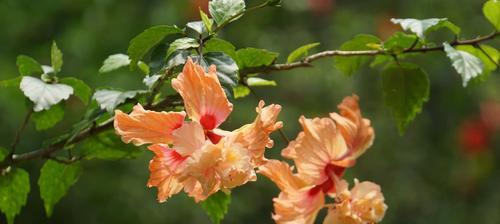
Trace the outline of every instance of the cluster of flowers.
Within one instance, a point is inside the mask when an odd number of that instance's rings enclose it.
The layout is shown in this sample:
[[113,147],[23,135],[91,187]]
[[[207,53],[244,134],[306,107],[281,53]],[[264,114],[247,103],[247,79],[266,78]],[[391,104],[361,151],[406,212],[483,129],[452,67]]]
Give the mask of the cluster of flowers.
[[[313,223],[320,209],[330,208],[324,223],[372,223],[379,222],[385,214],[386,207],[379,185],[369,182],[356,183],[353,189],[349,191],[347,182],[341,179],[345,169],[354,165],[356,159],[372,144],[374,136],[369,120],[362,118],[357,102],[357,96],[347,97],[339,106],[340,114],[332,113],[330,118],[300,119],[304,130],[282,153],[284,157],[293,159],[298,169],[296,174],[287,163],[276,160],[269,160],[264,157],[265,149],[273,147],[273,142],[268,135],[282,127],[282,122],[276,120],[282,107],[274,104],[264,107],[264,102],[260,101],[257,108],[257,117],[253,122],[233,131],[226,131],[218,128],[227,118],[232,110],[232,105],[228,100],[217,77],[215,66],[211,66],[207,72],[189,58],[181,73],[172,82],[172,87],[183,97],[185,112],[158,112],[146,110],[138,103],[129,115],[119,110],[115,111],[115,130],[125,143],[132,143],[136,145],[149,144],[148,148],[156,154],[150,162],[150,175],[148,187],[158,187],[158,200],[162,202],[183,190],[198,203],[220,190],[227,192],[236,187],[256,179],[256,170],[274,181],[282,191],[274,201],[275,213],[272,218],[278,223]],[[325,204],[325,196],[334,197],[334,204]]]

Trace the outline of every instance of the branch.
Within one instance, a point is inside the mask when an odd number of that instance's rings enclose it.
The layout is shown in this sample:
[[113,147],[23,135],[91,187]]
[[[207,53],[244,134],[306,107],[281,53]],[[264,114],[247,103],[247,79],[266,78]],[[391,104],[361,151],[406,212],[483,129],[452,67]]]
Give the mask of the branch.
[[[266,66],[251,67],[240,70],[240,75],[245,78],[248,74],[261,73],[268,73],[276,71],[282,71],[289,70],[302,67],[312,67],[311,63],[319,59],[327,57],[342,56],[346,57],[353,56],[360,56],[393,55],[392,53],[385,50],[366,50],[354,51],[332,50],[317,53],[304,58],[300,61],[295,62],[291,63],[277,64]],[[491,34],[472,39],[466,40],[455,40],[449,44],[453,46],[464,45],[476,45],[482,42],[490,40],[496,38],[500,33],[500,32],[493,32]],[[443,44],[435,47],[425,47],[417,48],[411,47],[403,51],[401,54],[416,53],[421,53],[437,51],[444,51]]]
[[14,154],[17,146],[20,140],[21,135],[23,131],[27,125],[30,119],[33,112],[33,111],[34,110],[30,109],[27,114],[26,114],[22,124],[16,132],[15,138],[12,144],[11,149],[9,156],[11,159]]

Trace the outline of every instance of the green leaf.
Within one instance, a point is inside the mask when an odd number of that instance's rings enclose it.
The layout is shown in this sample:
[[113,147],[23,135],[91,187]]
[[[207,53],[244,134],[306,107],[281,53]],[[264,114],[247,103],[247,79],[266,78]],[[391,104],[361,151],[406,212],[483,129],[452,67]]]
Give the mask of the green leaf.
[[21,76],[32,75],[39,75],[43,73],[43,71],[41,65],[34,59],[28,56],[23,55],[19,55],[17,58],[16,63],[19,72]]
[[19,88],[21,81],[23,77],[24,76],[19,76],[14,78],[6,80],[1,80],[0,83],[0,87],[6,88],[10,88],[14,87],[15,88]]
[[103,64],[99,70],[99,73],[105,73],[110,72],[129,65],[131,60],[130,60],[128,55],[122,54],[116,54],[108,56],[104,61]]
[[26,203],[28,194],[30,190],[30,186],[29,175],[25,170],[18,168],[13,168],[5,174],[0,175],[0,211],[5,214],[7,219],[7,223],[13,224],[15,216],[19,214],[22,208]]
[[7,156],[9,155],[9,151],[3,147],[0,146],[0,162],[4,161]]
[[60,72],[63,64],[63,54],[59,48],[58,47],[55,41],[52,43],[51,50],[51,64],[54,71],[52,71],[56,74]]
[[183,50],[195,48],[199,47],[199,44],[197,40],[193,38],[185,37],[184,38],[180,38],[171,43],[167,52],[167,57],[168,57],[175,51],[179,50]]
[[47,160],[43,166],[41,170],[40,176],[38,180],[38,184],[40,189],[40,195],[44,203],[45,210],[48,217],[52,215],[53,208],[56,203],[58,203],[61,198],[65,196],[71,186],[75,184],[79,177],[81,173],[82,169],[80,162],[75,162],[71,164],[64,164],[51,160]]
[[241,85],[239,85],[233,88],[233,90],[234,98],[236,99],[245,97],[251,93],[251,91],[248,87]]
[[446,27],[456,35],[460,34],[460,28],[450,22],[449,22],[447,18],[434,18],[421,20],[409,18],[407,19],[394,19],[394,18],[390,20],[395,24],[400,24],[404,31],[410,31],[416,34],[420,39],[425,40],[425,36],[430,32],[440,28]]
[[[245,4],[244,0],[213,0],[209,2],[209,11],[212,17],[219,26],[224,23],[228,23],[240,18],[245,10]],[[235,16],[239,14],[240,16]]]
[[418,45],[414,42],[418,41],[418,37],[416,35],[412,34],[408,34],[401,32],[396,32],[390,37],[385,41],[383,43],[383,48],[387,50],[393,52],[397,54],[401,53],[402,51],[411,47],[415,44],[416,47]]
[[222,52],[228,55],[235,60],[237,59],[236,50],[235,46],[229,42],[222,39],[216,38],[211,38],[211,39],[204,43],[204,51],[208,53],[209,52]]
[[[369,56],[350,56],[348,57],[339,57],[335,58],[335,67],[345,74],[349,76],[353,74],[357,70],[364,64],[372,58]],[[376,37],[372,35],[363,34],[359,34],[352,39],[346,42],[340,46],[340,50],[348,51],[367,50],[372,50],[368,45],[373,44],[379,44],[381,41]]]
[[140,60],[137,64],[137,67],[138,65],[140,71],[145,75],[149,75],[150,71],[150,70],[149,66],[145,63],[141,61]]
[[221,191],[219,191],[209,197],[204,201],[201,204],[202,207],[211,219],[215,224],[219,224],[227,213],[229,205],[231,201],[231,195],[225,193]]
[[277,86],[277,83],[273,80],[268,80],[256,77],[249,77],[246,81],[246,82],[248,85],[249,86]]
[[143,150],[131,144],[124,144],[113,131],[106,131],[90,138],[84,141],[81,146],[84,158],[89,160],[94,159],[110,160],[127,159],[135,158],[143,154]]
[[483,7],[483,13],[484,15],[488,20],[495,28],[497,31],[500,30],[500,1],[496,0],[490,0],[485,3]]
[[497,49],[493,47],[486,45],[480,45],[476,47],[469,45],[461,45],[456,47],[457,50],[464,51],[469,53],[479,58],[482,62],[484,66],[483,71],[483,73],[476,78],[475,79],[479,78],[479,81],[485,80],[489,75],[491,72],[497,69],[497,65],[499,62],[500,55]]
[[52,127],[61,121],[64,117],[64,112],[65,114],[64,107],[60,104],[58,104],[51,107],[47,110],[40,111],[33,114],[32,118],[35,124],[36,130],[40,130],[39,131],[48,129]]
[[126,101],[127,99],[131,99],[135,97],[138,93],[142,93],[146,92],[142,90],[126,91],[125,92],[116,90],[98,90],[94,93],[93,97],[98,103],[101,109],[105,109],[110,113],[112,113],[115,108]]
[[237,86],[239,80],[238,71],[238,67],[235,61],[228,55],[221,52],[209,52],[204,55],[204,59],[208,65],[215,65],[217,68],[217,75],[220,82],[227,96],[232,97],[232,88]]
[[88,103],[92,93],[92,89],[86,84],[82,80],[72,77],[67,77],[59,80],[59,83],[65,84],[70,86],[72,87],[74,91],[73,95],[77,97],[81,100],[84,105],[88,105]]
[[137,36],[133,38],[130,42],[127,52],[131,60],[130,66],[133,70],[136,66],[137,62],[143,58],[150,50],[161,42],[166,36],[176,34],[182,33],[182,30],[174,26],[163,25],[159,25],[147,29]]
[[310,50],[320,45],[319,41],[315,43],[313,43],[302,46],[298,48],[291,53],[290,54],[287,59],[287,63],[291,63],[304,56],[307,56],[309,51]]
[[420,68],[413,64],[403,63],[399,65],[396,63],[391,63],[382,71],[383,91],[384,99],[386,104],[391,110],[396,121],[400,134],[403,134],[408,125],[422,109],[424,103],[428,100],[430,90],[428,75]]
[[240,49],[236,52],[237,56],[237,60],[238,66],[241,69],[251,67],[267,66],[270,65],[275,62],[279,54],[278,53],[269,51],[265,49],[247,48],[243,48],[245,49]]
[[483,71],[483,64],[480,59],[473,55],[467,52],[454,49],[452,46],[445,42],[443,43],[444,49],[447,55],[451,60],[452,64],[455,69],[462,77],[463,82],[463,86],[466,87],[469,80],[480,75]]
[[203,38],[208,36],[208,30],[205,25],[203,21],[194,21],[186,24],[186,32],[187,36],[192,37],[198,39]]
[[51,106],[56,104],[63,100],[68,100],[69,96],[73,94],[73,87],[63,84],[48,84],[37,78],[26,76],[24,76],[20,84],[20,88],[23,92],[25,96],[29,98],[34,104],[34,111],[36,112],[49,109]]
[[213,20],[209,18],[205,12],[204,11],[200,9],[200,11],[199,9],[200,16],[205,27],[208,31],[210,33],[212,32]]

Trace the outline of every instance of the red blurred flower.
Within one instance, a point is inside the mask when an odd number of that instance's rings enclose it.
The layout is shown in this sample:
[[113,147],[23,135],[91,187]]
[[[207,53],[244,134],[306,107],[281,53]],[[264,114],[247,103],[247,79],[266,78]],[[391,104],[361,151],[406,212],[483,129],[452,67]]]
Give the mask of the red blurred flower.
[[308,0],[308,5],[310,10],[317,16],[323,16],[327,15],[332,12],[335,6],[335,4],[336,0]]
[[464,121],[461,125],[459,129],[459,142],[463,149],[465,153],[470,154],[477,154],[486,151],[489,147],[488,143],[490,139],[490,130],[487,126],[482,119],[476,118],[471,118],[473,119],[468,119]]

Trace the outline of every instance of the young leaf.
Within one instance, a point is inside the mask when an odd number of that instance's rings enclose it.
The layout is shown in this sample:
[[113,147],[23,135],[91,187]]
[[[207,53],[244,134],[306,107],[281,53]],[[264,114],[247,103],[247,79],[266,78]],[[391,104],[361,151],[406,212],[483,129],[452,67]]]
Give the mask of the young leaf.
[[59,80],[59,83],[68,85],[72,87],[74,91],[73,95],[77,97],[81,100],[84,105],[87,105],[89,101],[90,97],[92,93],[92,89],[86,84],[82,80],[75,78],[71,77],[67,77]]
[[186,37],[182,38],[180,38],[171,43],[167,52],[167,57],[168,57],[175,51],[180,50],[184,50],[188,49],[195,48],[199,47],[199,44],[197,40],[192,38]]
[[483,7],[483,13],[484,15],[493,26],[494,26],[497,31],[500,30],[500,1],[496,0],[490,0],[486,2]]
[[[228,23],[233,21],[237,19],[241,16],[245,10],[245,0],[213,0],[209,2],[209,11],[212,17],[219,26],[224,23]],[[239,14],[240,16],[234,17]]]
[[126,159],[135,158],[141,155],[144,151],[130,144],[124,144],[113,131],[107,131],[92,137],[85,140],[81,146],[83,155],[85,159],[91,160],[92,159],[111,160]]
[[313,43],[302,46],[296,49],[291,53],[290,54],[287,59],[287,63],[289,63],[293,62],[302,57],[308,55],[308,51],[320,45],[319,41],[315,43]]
[[1,80],[0,83],[0,87],[9,88],[16,87],[14,88],[19,88],[21,81],[23,77],[24,76],[20,76],[6,80]]
[[408,48],[412,47],[415,43],[415,46],[418,45],[414,42],[418,41],[418,37],[416,35],[412,34],[408,34],[401,32],[396,32],[390,37],[385,41],[383,43],[383,48],[389,51],[393,52],[397,54]]
[[116,54],[108,56],[104,61],[103,64],[99,70],[99,73],[105,73],[113,71],[122,67],[128,66],[129,65],[131,60],[130,60],[128,55],[122,54]]
[[[353,74],[357,70],[365,63],[369,61],[372,58],[368,56],[351,56],[347,57],[339,57],[335,58],[335,67],[345,74],[349,76]],[[340,46],[340,50],[350,51],[355,50],[370,50],[369,44],[378,44],[381,42],[380,39],[372,35],[363,34],[359,34],[351,40],[346,42]]]
[[462,77],[463,82],[463,86],[466,87],[469,80],[477,76],[483,72],[483,64],[480,59],[473,55],[467,52],[454,49],[452,46],[445,42],[443,43],[444,49],[447,55],[451,60],[452,64],[455,69]]
[[382,71],[383,91],[384,99],[386,104],[391,110],[396,121],[400,134],[403,134],[408,125],[422,109],[423,104],[428,100],[430,90],[428,76],[423,70],[414,64],[404,63],[398,64],[393,62]]
[[40,195],[44,203],[45,210],[48,218],[52,215],[53,208],[55,204],[59,202],[62,197],[65,196],[71,186],[75,184],[79,177],[81,173],[82,169],[80,162],[76,162],[71,164],[64,164],[51,160],[47,160],[43,166],[41,170],[40,176],[38,180],[38,184],[40,189]]
[[9,155],[9,151],[6,149],[0,146],[0,162],[4,161],[5,158]]
[[159,25],[147,29],[137,36],[133,38],[130,42],[127,52],[131,60],[130,66],[133,70],[136,66],[137,62],[143,58],[150,50],[161,42],[166,36],[176,34],[182,33],[183,31],[175,26]]
[[217,74],[218,78],[228,97],[232,97],[232,88],[236,86],[238,82],[239,78],[238,73],[238,67],[235,61],[229,56],[223,53],[219,52],[209,52],[204,55],[204,59],[208,65],[215,65],[217,68]]
[[19,55],[17,58],[16,63],[19,72],[21,76],[32,75],[39,75],[43,73],[43,71],[41,65],[34,59],[28,56],[23,55]]
[[194,21],[186,24],[186,32],[188,36],[195,38],[204,37],[208,35],[208,31],[203,21]]
[[26,76],[24,76],[20,84],[20,88],[23,92],[25,96],[29,98],[34,104],[34,111],[36,112],[49,109],[53,105],[58,104],[61,100],[65,100],[69,98],[69,96],[73,94],[73,87],[63,84],[48,84],[37,78]]
[[93,97],[98,103],[101,109],[105,109],[110,113],[112,113],[115,108],[126,101],[126,99],[130,99],[134,98],[137,94],[145,92],[146,91],[141,90],[127,91],[124,92],[115,90],[98,90],[94,93]]
[[493,47],[486,45],[480,45],[476,47],[469,45],[461,45],[456,47],[457,50],[464,51],[469,53],[479,58],[482,62],[484,66],[482,74],[478,76],[479,80],[483,80],[487,78],[491,72],[497,69],[497,65],[499,62],[500,55],[497,49]]
[[392,23],[401,25],[402,29],[406,31],[410,31],[416,34],[420,39],[425,40],[425,35],[429,32],[439,28],[445,27],[451,30],[456,36],[460,32],[460,28],[450,22],[449,22],[447,18],[435,18],[420,20],[410,18],[408,19],[394,19],[394,18],[390,20]]
[[277,85],[276,81],[272,80],[268,80],[256,77],[249,77],[246,81],[246,82],[248,85],[249,86],[277,86]]
[[22,208],[26,203],[28,194],[30,190],[30,186],[29,175],[25,170],[18,168],[11,168],[13,169],[4,174],[0,175],[0,211],[5,214],[8,224],[13,224],[15,216],[19,214]]
[[277,58],[279,54],[278,53],[269,51],[264,49],[248,48],[243,48],[245,49],[240,49],[236,52],[237,54],[237,59],[238,67],[241,69],[251,67],[266,66],[271,64],[274,63]]
[[250,90],[248,87],[241,85],[239,85],[233,88],[233,90],[234,98],[236,99],[245,97],[250,94],[251,91]]
[[236,48],[230,42],[217,38],[211,38],[211,39],[204,43],[204,51],[208,53],[209,52],[222,52],[228,55],[235,61],[237,57],[236,52]]
[[51,64],[55,74],[59,73],[61,70],[63,63],[63,54],[59,48],[58,47],[55,41],[52,43],[51,50]]
[[200,16],[205,27],[208,31],[208,33],[211,33],[212,32],[213,20],[208,17],[206,13],[202,10],[201,9],[199,10]]
[[231,201],[231,195],[220,191],[217,192],[209,197],[204,201],[201,204],[202,207],[211,219],[212,220],[214,224],[219,224],[227,213],[229,205]]
[[52,127],[61,121],[64,117],[64,107],[60,104],[58,104],[51,107],[50,108],[50,109],[37,112],[32,115],[32,118],[35,124],[36,130],[40,131],[48,129]]

